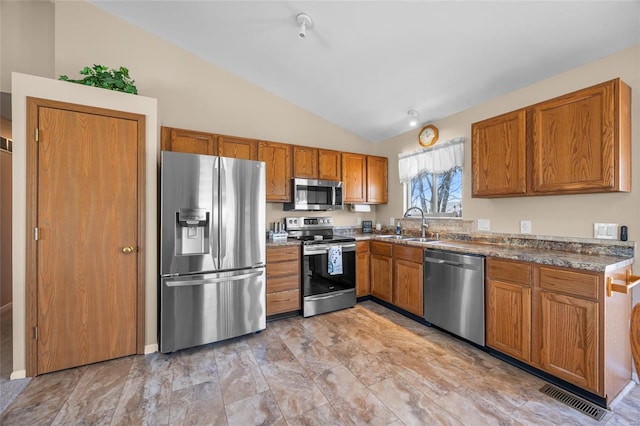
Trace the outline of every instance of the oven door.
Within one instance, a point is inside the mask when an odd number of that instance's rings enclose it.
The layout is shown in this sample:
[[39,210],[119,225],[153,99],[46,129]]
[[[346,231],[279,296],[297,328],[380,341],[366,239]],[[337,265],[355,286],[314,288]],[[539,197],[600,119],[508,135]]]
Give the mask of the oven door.
[[[303,316],[306,317],[354,306],[356,302],[355,287],[356,283],[355,258],[355,242],[351,243],[306,245],[303,249],[302,279],[303,283]],[[330,248],[340,246],[342,251],[341,262],[341,272],[330,271]]]

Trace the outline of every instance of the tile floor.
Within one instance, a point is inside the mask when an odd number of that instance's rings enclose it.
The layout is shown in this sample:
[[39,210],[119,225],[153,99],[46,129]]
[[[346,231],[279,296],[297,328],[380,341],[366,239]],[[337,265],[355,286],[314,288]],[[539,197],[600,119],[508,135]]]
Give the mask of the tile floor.
[[306,319],[299,317],[268,323],[267,329],[261,333],[165,355],[159,353],[143,356],[133,356],[45,375],[32,379],[0,416],[1,425],[68,425],[72,424],[121,425],[209,424],[214,425],[428,425],[525,424],[538,425],[579,424],[640,425],[640,387],[636,386],[615,403],[604,419],[598,422],[540,393],[543,381],[446,334],[417,323],[370,301],[359,304],[354,308]]

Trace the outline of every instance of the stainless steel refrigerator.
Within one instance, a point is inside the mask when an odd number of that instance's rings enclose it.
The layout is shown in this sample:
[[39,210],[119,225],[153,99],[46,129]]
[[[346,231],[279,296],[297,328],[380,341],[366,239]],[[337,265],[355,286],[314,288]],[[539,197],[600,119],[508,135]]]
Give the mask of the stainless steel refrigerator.
[[265,218],[265,164],[261,162],[202,155],[162,151],[161,157],[161,202],[159,334],[160,351],[164,353],[239,336],[265,329],[266,325]]

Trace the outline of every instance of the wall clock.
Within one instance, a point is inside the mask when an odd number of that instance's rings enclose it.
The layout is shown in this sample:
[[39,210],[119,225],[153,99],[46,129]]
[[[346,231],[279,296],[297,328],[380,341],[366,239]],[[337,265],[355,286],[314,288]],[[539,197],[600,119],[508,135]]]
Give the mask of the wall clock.
[[426,148],[435,145],[438,139],[438,129],[433,125],[428,125],[423,127],[420,132],[418,137],[418,141],[421,146]]

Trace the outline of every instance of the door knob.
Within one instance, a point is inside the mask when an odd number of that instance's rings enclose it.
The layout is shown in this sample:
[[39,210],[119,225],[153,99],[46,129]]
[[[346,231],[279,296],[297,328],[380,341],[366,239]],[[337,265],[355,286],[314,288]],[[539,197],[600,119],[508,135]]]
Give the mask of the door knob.
[[131,254],[129,253],[133,252],[133,247],[129,246],[127,246],[122,248],[122,252],[125,254]]

